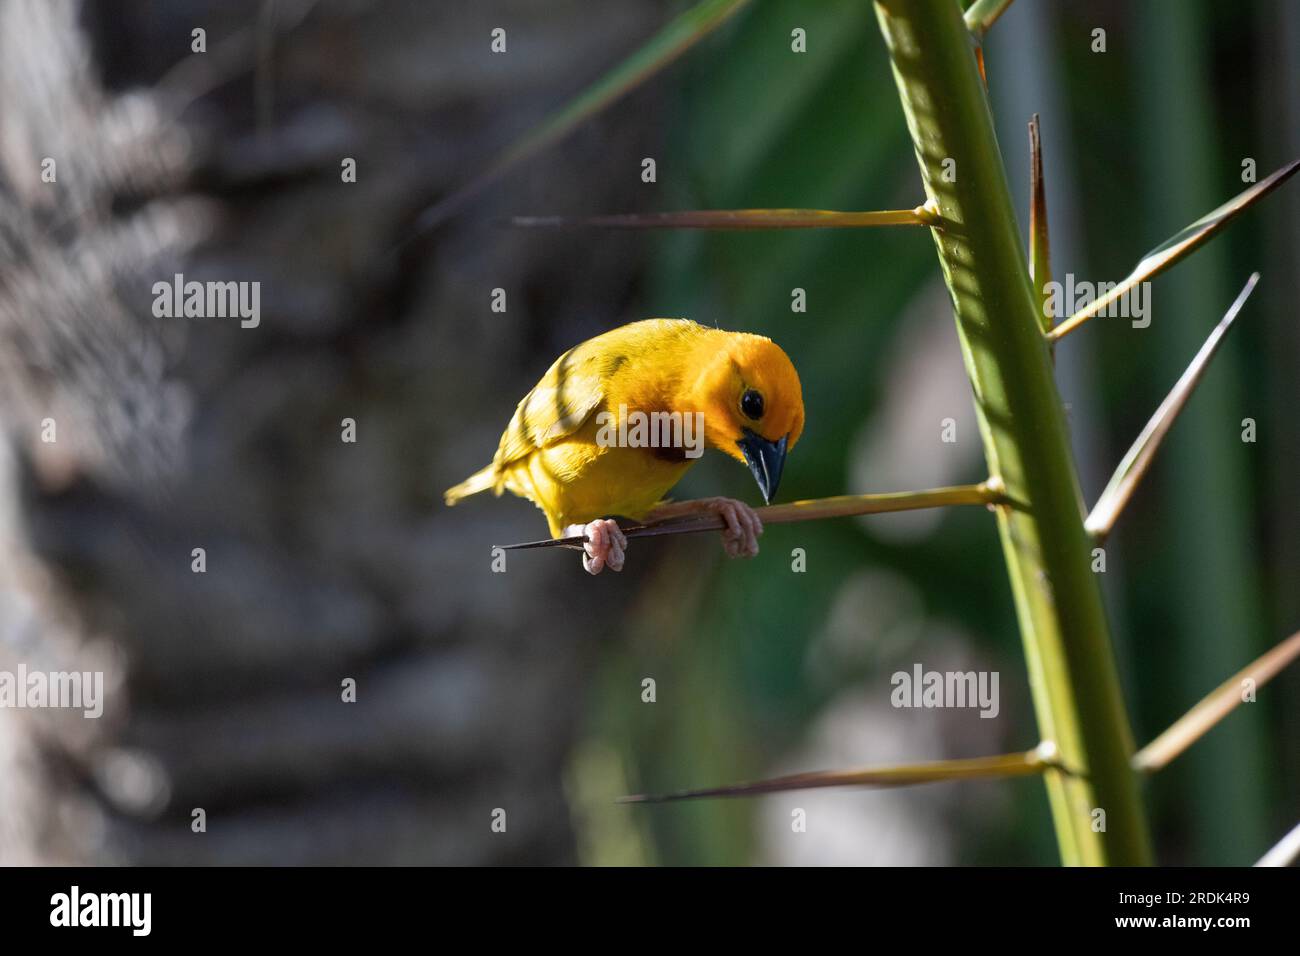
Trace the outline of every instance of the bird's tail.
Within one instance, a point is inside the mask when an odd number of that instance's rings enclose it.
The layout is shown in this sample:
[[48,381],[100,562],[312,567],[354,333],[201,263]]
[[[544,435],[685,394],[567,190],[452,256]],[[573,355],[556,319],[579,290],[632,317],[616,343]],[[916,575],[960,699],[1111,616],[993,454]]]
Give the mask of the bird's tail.
[[490,464],[463,481],[444,492],[444,501],[447,506],[453,506],[465,497],[484,491],[496,488],[498,481],[498,474],[494,464]]

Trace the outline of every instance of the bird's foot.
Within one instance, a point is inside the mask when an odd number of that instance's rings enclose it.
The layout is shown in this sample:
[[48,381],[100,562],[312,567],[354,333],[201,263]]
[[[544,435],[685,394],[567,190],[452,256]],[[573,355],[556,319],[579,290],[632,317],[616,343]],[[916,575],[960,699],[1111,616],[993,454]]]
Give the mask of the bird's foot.
[[758,538],[763,532],[763,524],[757,512],[744,502],[722,497],[714,497],[664,505],[650,517],[656,519],[703,513],[716,514],[723,519],[722,539],[724,549],[730,557],[755,557],[758,553]]
[[592,575],[600,574],[607,566],[611,571],[618,572],[623,569],[627,544],[627,537],[614,519],[598,519],[583,525],[571,525],[564,529],[564,537],[583,536],[586,540],[584,544],[583,568]]
[[763,524],[755,509],[741,501],[721,497],[704,499],[710,510],[722,517],[727,526],[722,530],[723,548],[730,557],[755,557],[759,552],[758,539],[763,532]]

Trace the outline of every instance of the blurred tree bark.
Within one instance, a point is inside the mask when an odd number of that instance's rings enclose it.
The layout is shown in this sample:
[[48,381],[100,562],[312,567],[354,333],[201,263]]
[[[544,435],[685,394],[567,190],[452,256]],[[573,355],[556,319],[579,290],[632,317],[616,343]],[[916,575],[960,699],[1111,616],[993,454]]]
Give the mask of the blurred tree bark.
[[[637,261],[596,235],[515,234],[492,220],[515,212],[635,209],[652,92],[583,131],[440,230],[391,254],[422,203],[436,199],[647,33],[662,11],[650,0],[593,9],[583,2],[464,4],[289,0],[263,2],[0,0],[0,551],[0,668],[105,670],[108,710],[98,722],[61,710],[0,711],[0,862],[263,864],[565,862],[574,852],[562,778],[595,645],[577,601],[592,600],[576,562],[513,559],[507,575],[490,573],[490,545],[540,535],[540,519],[527,505],[442,508],[441,490],[488,460],[513,405],[558,351],[587,334],[632,318]],[[188,280],[261,282],[261,325],[244,330],[237,319],[156,319],[150,289],[178,272]],[[509,54],[489,53],[492,27],[508,28]],[[508,313],[489,311],[492,288],[508,292]],[[507,810],[507,833],[491,832],[493,809]],[[190,52],[194,29],[206,29],[207,53]],[[357,182],[342,182],[343,159],[356,159]],[[206,573],[192,571],[192,549],[206,549]],[[357,681],[356,704],[340,699],[344,679]],[[340,438],[347,418],[356,420],[356,443]],[[42,181],[44,159],[55,160],[56,182]],[[192,830],[195,809],[206,812],[206,833]],[[49,418],[58,440],[41,441]]]

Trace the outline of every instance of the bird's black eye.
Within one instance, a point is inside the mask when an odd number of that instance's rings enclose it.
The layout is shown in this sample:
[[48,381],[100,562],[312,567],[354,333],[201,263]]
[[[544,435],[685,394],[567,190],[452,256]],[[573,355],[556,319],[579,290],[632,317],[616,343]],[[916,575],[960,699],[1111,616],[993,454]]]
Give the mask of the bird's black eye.
[[756,390],[751,389],[744,392],[741,399],[741,411],[749,418],[756,421],[762,418],[764,411],[764,403],[762,395]]

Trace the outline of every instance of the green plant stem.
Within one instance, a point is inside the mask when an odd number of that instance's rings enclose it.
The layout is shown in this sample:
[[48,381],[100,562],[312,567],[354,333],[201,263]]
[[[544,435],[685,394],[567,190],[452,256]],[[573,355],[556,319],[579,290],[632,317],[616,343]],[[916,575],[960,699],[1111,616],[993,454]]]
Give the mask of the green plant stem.
[[[960,8],[950,0],[877,0],[876,7],[928,197],[938,205],[942,225],[932,231],[951,298],[991,475],[1002,480],[1010,504],[998,506],[998,524],[1028,664],[1030,682],[1042,739],[1056,743],[1065,772],[1050,768],[1045,775],[1062,861],[1078,865],[1136,865],[1150,862],[1149,837],[1136,775],[1129,764],[1134,749],[1099,588],[1090,566],[1092,545],[1084,529],[1081,497],[1047,345],[1037,318],[1037,300],[1029,276],[983,85]],[[1099,810],[1104,812],[1105,831],[1095,829]]]

